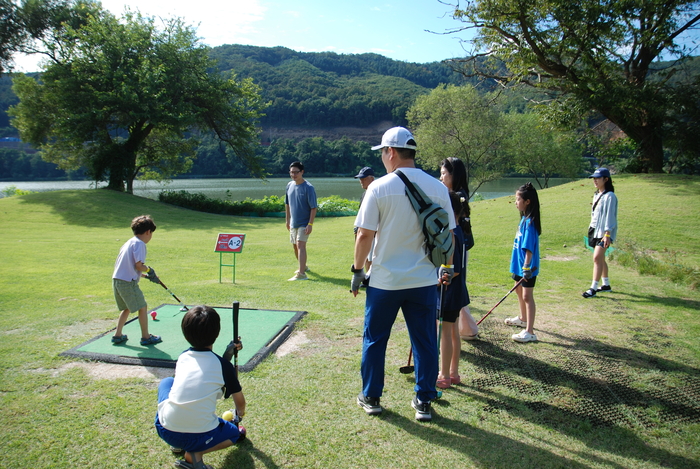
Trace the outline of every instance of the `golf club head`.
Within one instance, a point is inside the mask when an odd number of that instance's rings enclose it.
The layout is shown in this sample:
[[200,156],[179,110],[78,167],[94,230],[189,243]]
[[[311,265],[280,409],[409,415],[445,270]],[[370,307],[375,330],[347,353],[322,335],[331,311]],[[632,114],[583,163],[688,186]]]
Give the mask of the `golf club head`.
[[188,311],[188,308],[184,306],[180,308],[180,312],[183,312]]
[[408,366],[403,366],[399,368],[400,373],[405,374],[409,374],[414,372],[414,366],[410,365],[406,365]]
[[443,391],[437,391],[437,399],[440,399],[441,398],[443,393],[441,392]]

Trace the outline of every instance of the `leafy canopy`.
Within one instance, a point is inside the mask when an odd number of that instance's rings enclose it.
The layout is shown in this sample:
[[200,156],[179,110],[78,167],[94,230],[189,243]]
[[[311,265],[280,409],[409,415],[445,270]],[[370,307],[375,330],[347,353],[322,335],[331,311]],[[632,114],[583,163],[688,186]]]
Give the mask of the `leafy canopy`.
[[[618,126],[638,145],[640,169],[644,171],[661,172],[664,164],[663,144],[669,118],[673,110],[669,94],[673,88],[668,79],[679,70],[689,52],[678,39],[700,23],[700,2],[685,0],[660,1],[640,0],[584,0],[573,4],[567,0],[476,0],[455,7],[454,17],[464,23],[462,30],[476,29],[478,34],[474,42],[477,52],[466,63],[465,75],[475,74],[497,79],[503,83],[515,81],[561,93],[568,97],[558,109],[581,117],[573,108],[600,112]],[[652,80],[648,79],[653,65],[664,53],[679,59]],[[495,59],[490,62],[478,60],[484,57]],[[485,63],[492,67],[480,67]]]
[[249,80],[237,81],[234,77],[226,78],[215,69],[215,64],[208,56],[207,48],[199,44],[195,31],[177,18],[163,21],[162,29],[157,28],[153,19],[129,12],[121,19],[101,10],[89,15],[86,23],[77,29],[65,24],[53,34],[53,42],[45,43],[44,53],[50,58],[40,81],[26,76],[15,77],[14,91],[21,100],[10,112],[23,140],[38,146],[46,159],[64,168],[84,166],[95,180],[108,180],[110,189],[132,191],[134,178],[141,174],[163,179],[186,171],[190,168],[199,132],[212,130],[221,144],[225,144],[253,175],[263,176],[262,166],[254,151],[258,134],[257,124],[264,106],[260,98],[259,88]]

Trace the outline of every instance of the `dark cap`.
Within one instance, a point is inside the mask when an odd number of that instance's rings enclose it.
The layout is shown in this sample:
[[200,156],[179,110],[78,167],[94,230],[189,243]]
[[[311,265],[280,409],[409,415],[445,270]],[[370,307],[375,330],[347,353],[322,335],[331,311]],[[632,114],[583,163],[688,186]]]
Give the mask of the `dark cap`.
[[374,172],[372,168],[370,167],[363,167],[359,172],[354,178],[364,178],[368,176],[374,176]]
[[605,177],[609,178],[611,177],[610,173],[608,169],[603,167],[601,167],[596,169],[594,173],[589,176],[589,178],[598,178]]

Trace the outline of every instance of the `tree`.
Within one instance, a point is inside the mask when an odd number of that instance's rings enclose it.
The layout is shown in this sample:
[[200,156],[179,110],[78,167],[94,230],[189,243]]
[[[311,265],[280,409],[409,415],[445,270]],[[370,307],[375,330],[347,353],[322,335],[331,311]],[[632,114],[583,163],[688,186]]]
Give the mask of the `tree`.
[[33,46],[42,39],[47,39],[51,31],[60,29],[60,25],[64,23],[77,27],[85,22],[87,16],[97,9],[97,5],[92,2],[81,0],[77,0],[72,7],[70,0],[22,0],[20,4],[13,0],[0,0],[0,73],[13,69],[13,54],[18,53],[32,54],[39,51]]
[[488,95],[480,95],[472,85],[460,86],[449,85],[436,88],[428,95],[418,97],[415,103],[410,109],[407,115],[410,127],[414,129],[418,145],[417,161],[429,168],[438,168],[441,161],[449,157],[456,157],[462,160],[466,168],[471,197],[483,183],[501,178],[507,165],[502,146],[505,135],[505,127],[500,114],[495,111]]
[[54,31],[52,42],[43,44],[49,60],[39,81],[27,76],[16,76],[13,89],[21,101],[9,111],[22,139],[40,148],[45,159],[65,168],[85,167],[92,179],[109,181],[108,188],[133,193],[133,179],[140,173],[158,177],[170,177],[190,168],[198,132],[212,131],[220,142],[229,147],[253,175],[262,176],[261,158],[255,155],[258,133],[257,123],[263,107],[258,88],[249,80],[237,81],[234,77],[227,79],[217,71],[204,46],[199,45],[195,31],[176,18],[164,21],[162,31],[156,28],[153,19],[130,13],[125,14],[121,21],[106,11],[98,11],[80,29],[66,25],[61,31]]
[[[664,126],[671,110],[668,92],[673,88],[668,79],[679,69],[689,52],[678,42],[680,37],[699,24],[698,1],[676,0],[662,2],[645,0],[586,0],[573,4],[567,0],[475,0],[462,7],[456,4],[453,16],[465,24],[460,30],[477,29],[479,33],[474,41],[477,53],[465,61],[464,74],[476,74],[505,82],[517,81],[561,93],[569,100],[562,100],[560,109],[580,118],[579,109],[598,111],[619,127],[638,145],[640,166],[643,171],[662,172],[664,164]],[[654,62],[665,54],[679,59],[667,68],[655,74],[655,79],[650,79]],[[484,63],[494,65],[498,62],[501,68],[481,68]],[[481,61],[484,56],[498,61]]]
[[562,132],[544,127],[537,114],[533,113],[521,114],[513,113],[504,116],[509,133],[505,143],[507,153],[511,158],[516,170],[520,173],[531,175],[539,185],[540,189],[548,187],[549,179],[556,176],[573,178],[579,176],[583,168],[582,149],[573,132]]

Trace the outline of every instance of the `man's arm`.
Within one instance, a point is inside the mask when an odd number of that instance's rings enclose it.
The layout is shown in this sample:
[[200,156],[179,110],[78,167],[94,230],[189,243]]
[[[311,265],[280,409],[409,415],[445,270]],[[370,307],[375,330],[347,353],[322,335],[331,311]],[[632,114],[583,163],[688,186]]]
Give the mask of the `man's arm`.
[[[359,269],[363,268],[370,251],[376,232],[365,228],[359,228],[358,231],[355,243],[354,258],[353,266]],[[358,293],[357,290],[351,291],[355,297]]]
[[317,208],[313,208],[310,210],[310,214],[309,221],[306,228],[306,233],[307,235],[311,233],[313,227],[312,226],[315,219],[315,217],[317,213]]
[[291,218],[290,210],[290,206],[287,204],[285,204],[285,209],[286,227],[288,232],[290,228],[290,216]]

